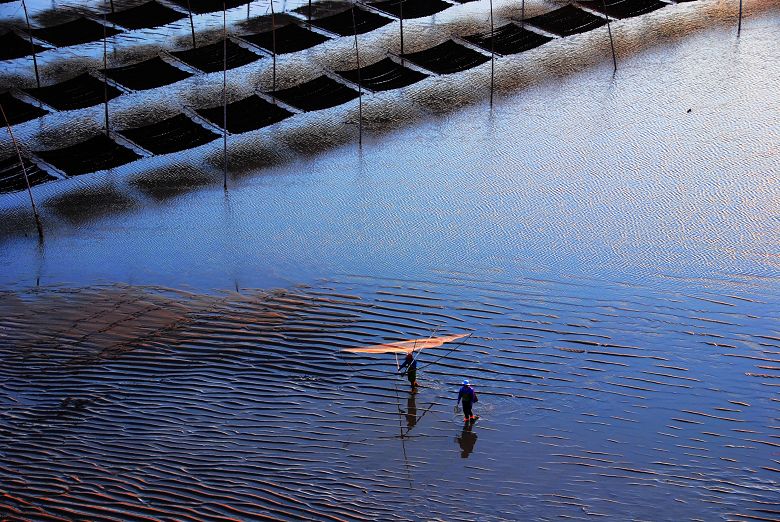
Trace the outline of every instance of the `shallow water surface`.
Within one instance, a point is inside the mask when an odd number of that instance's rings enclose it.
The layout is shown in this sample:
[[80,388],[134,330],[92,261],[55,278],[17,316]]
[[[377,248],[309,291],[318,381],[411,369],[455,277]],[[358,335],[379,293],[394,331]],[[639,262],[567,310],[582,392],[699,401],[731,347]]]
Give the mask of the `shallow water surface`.
[[[584,281],[557,282],[527,279],[491,281],[463,274],[432,282],[351,277],[283,291],[251,291],[214,296],[124,285],[6,294],[3,299],[3,399],[1,480],[7,493],[0,508],[19,516],[86,514],[100,518],[250,518],[358,520],[375,518],[507,520],[534,518],[607,516],[622,519],[672,519],[742,519],[777,510],[776,399],[773,389],[780,345],[777,334],[778,300],[759,301],[738,295],[689,295]],[[435,332],[470,334],[465,340],[423,350],[418,357],[420,390],[414,395],[397,375],[393,355],[353,353],[344,350],[385,340],[425,337]],[[479,393],[477,424],[465,426],[453,409],[458,382],[467,375]]]
[[[0,197],[0,374],[0,514],[13,519],[147,519],[488,520],[553,519],[771,520],[778,515],[778,384],[780,361],[779,287],[780,47],[776,34],[780,13],[772,1],[750,3],[739,39],[732,2],[704,1],[681,4],[613,25],[619,68],[613,76],[607,33],[599,30],[496,61],[496,95],[492,110],[488,107],[489,63],[459,75],[434,77],[402,90],[364,97],[364,146],[356,147],[357,104],[297,116],[266,130],[229,137],[229,190],[222,190],[221,141],[181,153],[145,158],[118,169],[45,184],[32,191],[42,209],[46,240],[36,243],[24,193]],[[206,75],[175,87],[119,97],[117,125],[181,107],[217,96],[222,75]],[[469,337],[421,352],[419,394],[410,394],[391,354],[351,353],[346,348],[461,333]],[[32,150],[100,128],[100,107],[18,125],[19,139]],[[409,25],[409,46],[485,28],[485,6],[478,2]],[[350,43],[342,40],[279,61],[286,80],[338,65]],[[477,385],[479,422],[466,428],[453,410],[458,383],[466,376]],[[234,69],[230,91],[237,96],[270,79],[267,65]],[[394,43],[395,25],[366,37],[367,55],[379,56]],[[19,61],[7,73],[30,77]],[[503,16],[518,11],[510,4],[499,4]]]

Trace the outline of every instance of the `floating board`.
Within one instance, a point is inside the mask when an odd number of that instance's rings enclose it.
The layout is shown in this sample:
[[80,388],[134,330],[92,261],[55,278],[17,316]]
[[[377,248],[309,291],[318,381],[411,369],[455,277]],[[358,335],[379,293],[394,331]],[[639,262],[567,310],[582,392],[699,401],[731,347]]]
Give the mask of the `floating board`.
[[418,350],[437,347],[442,345],[468,336],[468,334],[458,334],[436,337],[410,340],[351,348],[347,348],[342,351],[353,353],[374,353],[378,354],[391,353],[407,353]]

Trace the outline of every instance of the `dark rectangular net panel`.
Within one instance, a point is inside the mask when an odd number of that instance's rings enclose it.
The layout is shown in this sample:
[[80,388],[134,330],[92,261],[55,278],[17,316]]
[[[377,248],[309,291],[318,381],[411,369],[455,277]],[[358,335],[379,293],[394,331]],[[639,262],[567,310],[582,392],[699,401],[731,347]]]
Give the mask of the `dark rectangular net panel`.
[[26,190],[27,186],[24,175],[25,170],[31,187],[57,179],[42,170],[27,158],[23,158],[24,164],[24,170],[17,154],[10,157],[0,160],[0,193],[8,193]]
[[385,1],[376,2],[369,4],[370,6],[387,13],[397,18],[412,19],[430,16],[453,6],[451,4],[442,0],[383,0]]
[[312,20],[312,25],[342,36],[350,36],[356,34],[363,34],[385,26],[393,22],[391,18],[386,17],[361,8],[354,8],[354,23],[351,9],[331,15],[318,18]]
[[[236,134],[255,130],[266,127],[279,122],[293,115],[293,113],[256,95],[252,95],[227,105],[227,131]],[[222,105],[214,107],[199,109],[196,112],[205,119],[224,129],[224,110]]]
[[594,1],[581,2],[583,6],[595,11],[605,14],[612,18],[621,19],[639,16],[662,8],[670,4],[655,0],[614,0],[602,2],[602,0],[592,0]]
[[180,20],[187,15],[163,5],[154,0],[128,9],[107,14],[107,20],[128,29],[137,29],[159,27]]
[[560,8],[541,15],[526,19],[526,22],[547,32],[561,36],[567,36],[586,32],[606,24],[606,20],[600,17],[587,12],[572,5],[567,5]]
[[29,39],[20,36],[12,31],[8,31],[0,36],[0,60],[8,60],[32,55],[34,47],[36,53],[41,52],[47,48],[35,44],[31,45]]
[[490,60],[491,58],[450,40],[428,49],[413,53],[400,55],[405,59],[430,71],[440,74],[450,74],[466,70],[482,64]]
[[75,20],[54,26],[32,29],[33,36],[51,44],[57,47],[63,47],[101,40],[104,38],[104,31],[106,36],[112,36],[120,33],[121,31],[112,27],[107,27],[97,22],[82,17]]
[[552,37],[545,36],[523,28],[513,23],[510,23],[496,29],[492,34],[488,32],[462,37],[467,41],[487,51],[491,51],[491,49],[496,53],[504,55],[508,55],[520,53],[540,46],[552,40]]
[[357,69],[338,71],[335,73],[352,82],[374,91],[383,91],[401,88],[418,82],[430,75],[401,66],[389,58],[385,58],[373,64],[363,67],[358,71]]
[[119,134],[155,154],[164,154],[193,148],[210,142],[217,139],[219,135],[199,125],[183,114],[179,114],[175,116],[150,125],[118,131]]
[[104,81],[97,79],[86,72],[71,79],[55,84],[38,88],[28,88],[23,91],[29,95],[59,110],[69,110],[89,107],[104,102],[106,93],[109,100],[123,94],[120,90],[110,85],[106,86]]
[[192,73],[180,69],[166,62],[159,57],[155,57],[148,60],[133,64],[104,70],[103,73],[110,79],[125,87],[134,90],[145,90],[171,84],[182,80],[191,77]]
[[140,158],[140,156],[130,149],[118,144],[103,134],[101,134],[83,142],[64,148],[52,150],[35,152],[34,154],[66,174],[72,176],[118,167]]
[[[223,71],[224,63],[223,41],[221,40],[212,44],[182,51],[176,51],[169,53],[183,62],[195,68],[207,73],[212,72]],[[262,57],[242,47],[230,40],[227,40],[227,69],[231,69],[251,63]]]
[[309,81],[287,89],[278,90],[273,93],[267,93],[288,104],[304,111],[315,111],[337,106],[357,98],[360,93],[324,75]]
[[259,33],[239,36],[240,38],[269,51],[278,54],[284,54],[303,50],[313,47],[330,39],[328,37],[291,23],[278,28],[274,31],[267,31]]
[[[49,113],[49,111],[22,101],[14,97],[8,92],[0,93],[0,104],[8,121],[12,125],[22,123],[39,117]],[[0,116],[0,127],[5,127],[6,123]]]
[[[191,8],[193,13],[200,14],[223,11],[223,0],[169,0],[173,3],[187,10],[189,5]],[[250,3],[253,0],[226,0],[225,2],[227,10],[229,9]]]

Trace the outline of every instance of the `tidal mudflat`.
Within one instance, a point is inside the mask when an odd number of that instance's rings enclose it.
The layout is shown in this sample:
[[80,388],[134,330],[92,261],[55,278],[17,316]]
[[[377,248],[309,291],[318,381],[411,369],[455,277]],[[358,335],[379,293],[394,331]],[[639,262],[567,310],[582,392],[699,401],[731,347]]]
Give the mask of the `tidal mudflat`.
[[[23,153],[42,170],[34,192],[46,236],[38,242],[25,191],[0,195],[0,516],[10,520],[546,520],[556,518],[629,520],[771,520],[778,519],[780,330],[779,229],[780,10],[774,1],[748,2],[739,39],[736,35],[737,3],[703,0],[666,6],[611,24],[619,68],[614,75],[607,27],[548,41],[522,53],[496,58],[493,108],[489,108],[490,61],[453,74],[403,73],[383,62],[395,88],[363,93],[363,144],[357,148],[358,100],[309,113],[285,104],[291,115],[255,130],[253,118],[239,121],[228,136],[228,190],[223,190],[223,143],[219,126],[203,121],[198,110],[219,107],[223,76],[177,63],[169,54],[191,46],[191,27],[178,2],[159,2],[166,25],[122,31],[107,38],[113,68],[140,62],[178,76],[171,84],[125,89],[109,103],[112,140],[139,156],[119,167],[71,175],[51,168],[35,153],[75,145],[102,131],[104,106],[60,110],[25,95],[35,84],[29,55],[0,62],[9,96],[49,112],[13,126]],[[354,39],[326,31],[310,48],[279,53],[276,76],[268,54],[243,40],[268,28],[265,9],[252,2],[227,10],[231,41],[257,58],[228,70],[228,101],[261,112],[276,81],[280,90],[353,68]],[[472,2],[404,21],[407,56],[449,40],[480,54],[466,37],[490,29],[486,2]],[[102,67],[102,34],[94,41],[62,46],[37,39],[46,84]],[[355,353],[350,348],[444,335],[468,336],[421,351],[418,394],[397,373],[393,354]],[[366,65],[400,52],[397,19],[367,7],[359,42]],[[59,25],[63,8],[100,23],[101,4],[30,2],[35,27]],[[470,378],[479,393],[479,422],[469,427],[452,411],[461,379]],[[197,42],[210,46],[220,38],[222,12],[203,12],[193,17]],[[15,33],[24,34],[16,2],[0,4],[0,14]],[[520,18],[520,4],[496,2],[496,26]],[[306,4],[278,4],[276,9],[306,29]],[[152,134],[124,131],[158,124],[151,152],[134,144]],[[563,5],[527,2],[529,19]],[[178,152],[173,127],[196,140]],[[337,17],[318,23],[334,32],[344,21]],[[12,157],[12,143],[2,134],[2,158]],[[328,2],[313,17],[335,16]]]

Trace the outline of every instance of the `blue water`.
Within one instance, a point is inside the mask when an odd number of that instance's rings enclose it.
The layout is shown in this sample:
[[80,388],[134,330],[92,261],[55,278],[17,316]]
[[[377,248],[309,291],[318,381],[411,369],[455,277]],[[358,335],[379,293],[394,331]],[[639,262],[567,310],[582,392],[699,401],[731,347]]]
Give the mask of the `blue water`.
[[[737,39],[723,3],[671,7],[616,27],[620,70],[613,76],[605,35],[583,35],[497,62],[498,95],[492,111],[488,106],[485,67],[461,75],[434,78],[412,88],[366,98],[367,128],[362,150],[355,141],[355,103],[320,114],[302,115],[271,129],[230,138],[233,166],[227,194],[222,190],[218,141],[188,153],[146,159],[119,170],[46,185],[37,191],[47,231],[45,243],[12,235],[0,243],[0,283],[7,287],[60,283],[131,282],[213,289],[301,282],[338,273],[429,278],[432,271],[502,274],[538,274],[558,280],[570,276],[671,284],[667,276],[691,281],[710,280],[738,285],[765,282],[775,289],[779,263],[778,201],[780,80],[775,8],[747,21],[741,39]],[[172,172],[185,172],[172,197],[155,198],[139,189],[134,178],[165,179]],[[5,205],[25,214],[25,193],[3,197]],[[283,158],[277,166],[259,167],[274,150]],[[674,19],[684,20],[688,35],[667,28]],[[324,150],[301,156],[300,150],[318,146],[324,140]],[[85,199],[71,204],[71,194]]]

